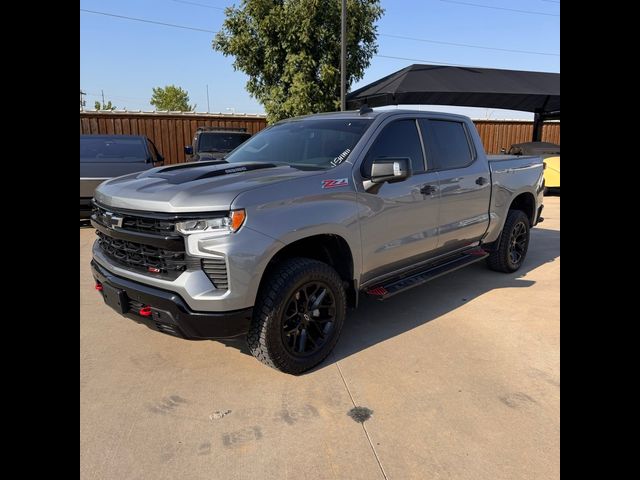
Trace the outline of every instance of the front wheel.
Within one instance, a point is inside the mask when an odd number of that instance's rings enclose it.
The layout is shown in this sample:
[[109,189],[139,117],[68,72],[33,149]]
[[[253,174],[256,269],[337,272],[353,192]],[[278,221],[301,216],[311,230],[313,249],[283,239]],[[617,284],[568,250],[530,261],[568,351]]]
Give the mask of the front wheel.
[[498,247],[492,251],[487,259],[488,266],[493,270],[508,273],[514,272],[520,268],[527,254],[530,236],[530,225],[529,220],[526,214],[520,210],[509,210],[499,241]]
[[346,313],[346,297],[341,279],[335,270],[325,263],[306,258],[292,258],[284,261],[278,265],[266,280],[258,296],[254,310],[254,315],[247,339],[252,354],[259,360],[267,365],[286,373],[299,374],[314,367],[327,357],[336,344]]

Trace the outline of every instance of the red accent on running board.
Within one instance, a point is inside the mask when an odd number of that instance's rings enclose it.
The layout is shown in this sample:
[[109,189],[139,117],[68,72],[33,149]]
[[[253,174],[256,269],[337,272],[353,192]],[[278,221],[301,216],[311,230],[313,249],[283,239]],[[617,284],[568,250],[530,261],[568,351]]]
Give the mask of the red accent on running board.
[[386,289],[383,287],[378,287],[367,290],[367,292],[368,294],[378,296],[382,296],[388,293]]
[[150,306],[146,306],[142,308],[138,311],[139,315],[146,317],[148,317],[152,315],[151,307]]
[[102,292],[103,288],[102,284],[98,283],[95,284],[95,289]]
[[149,272],[154,273],[159,273],[160,271],[160,269],[158,268],[149,266],[148,269]]

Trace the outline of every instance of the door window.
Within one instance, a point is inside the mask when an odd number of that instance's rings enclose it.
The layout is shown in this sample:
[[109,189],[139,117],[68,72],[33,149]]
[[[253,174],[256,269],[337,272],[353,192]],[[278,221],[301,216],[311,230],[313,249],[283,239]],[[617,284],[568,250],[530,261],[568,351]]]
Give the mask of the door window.
[[362,165],[361,173],[365,178],[369,178],[371,174],[371,167],[373,160],[382,157],[396,158],[401,157],[409,158],[412,166],[413,174],[425,172],[422,148],[416,126],[415,120],[411,119],[395,121],[387,125],[378,136],[369,151]]
[[454,121],[420,119],[419,124],[428,150],[430,154],[429,158],[433,160],[435,168],[442,170],[461,168],[469,165],[473,160],[472,148],[463,123]]

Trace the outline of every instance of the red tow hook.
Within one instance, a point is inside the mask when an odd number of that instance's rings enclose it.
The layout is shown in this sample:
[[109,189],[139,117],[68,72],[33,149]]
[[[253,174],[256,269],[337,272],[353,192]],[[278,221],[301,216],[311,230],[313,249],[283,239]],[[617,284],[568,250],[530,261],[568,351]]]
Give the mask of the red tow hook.
[[97,282],[95,285],[95,289],[98,291],[102,291],[103,289],[103,285],[101,283]]
[[148,317],[152,315],[152,311],[150,306],[144,306],[144,307],[140,309],[138,313],[142,316],[144,317]]

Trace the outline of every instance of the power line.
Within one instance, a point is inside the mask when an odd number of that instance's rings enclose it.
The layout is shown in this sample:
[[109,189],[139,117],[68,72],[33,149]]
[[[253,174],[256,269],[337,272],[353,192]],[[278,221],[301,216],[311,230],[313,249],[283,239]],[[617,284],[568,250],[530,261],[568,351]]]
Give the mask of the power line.
[[209,33],[218,33],[214,31],[193,27],[185,26],[154,21],[132,17],[101,12],[84,9],[81,8],[80,11],[95,14],[124,19],[142,22],[147,23],[160,25],[184,29]]
[[222,7],[213,6],[199,3],[182,0],[171,0],[177,3],[180,3],[193,5],[206,8],[215,9],[224,11],[226,9]]
[[[193,27],[154,21],[145,19],[114,14],[89,10],[80,8],[83,12],[112,17],[152,24],[196,31],[215,34],[219,32]],[[518,53],[524,53],[546,55],[559,56],[558,54],[554,54],[541,52],[525,51],[487,47],[477,45],[463,44],[459,44],[451,42],[443,42],[439,41],[415,38],[389,34],[379,34],[383,36],[433,43],[465,47],[488,49],[502,51],[510,51]],[[404,60],[416,60],[401,57],[396,57],[377,55],[373,55],[385,58],[392,58]],[[440,62],[431,62],[445,65],[462,66],[469,66],[467,65],[458,65]],[[418,61],[426,61],[424,60],[417,60]]]
[[375,54],[373,56],[382,58],[402,60],[409,61],[422,62],[432,64],[436,64],[448,66],[468,67],[471,68],[484,68],[482,67],[474,66],[470,65],[456,64],[452,63],[421,59],[401,57],[376,54]]
[[[467,44],[426,39],[390,34],[386,34],[380,33],[379,36],[394,38],[417,41],[429,43],[463,47],[498,51],[502,51],[527,54],[531,54],[549,56],[560,56],[559,54],[524,50],[510,49],[483,46],[479,45]],[[181,3],[205,6],[205,5],[195,3],[183,0],[171,0],[176,2]],[[545,1],[553,1],[551,0],[542,0]]]
[[552,16],[559,17],[559,14],[555,14],[533,11],[513,9],[509,8],[493,6],[472,3],[455,0],[439,0],[442,2],[476,7],[507,11],[519,13],[532,14],[537,15],[548,16]]
[[429,43],[471,48],[490,50],[502,51],[519,53],[552,56],[560,56],[559,54],[524,50],[509,49],[476,45],[433,40],[390,34],[378,33],[379,36],[394,38],[417,41]]
[[[436,64],[446,66],[452,66],[470,68],[492,68],[497,69],[494,67],[483,67],[475,65],[461,64],[450,63],[424,59],[409,58],[403,57],[385,55],[375,54],[373,56],[377,57],[407,61],[417,62],[421,62],[429,64]],[[550,73],[556,73],[554,72],[547,72]]]

